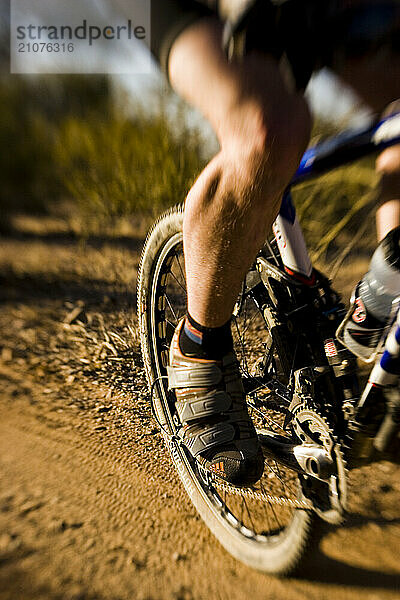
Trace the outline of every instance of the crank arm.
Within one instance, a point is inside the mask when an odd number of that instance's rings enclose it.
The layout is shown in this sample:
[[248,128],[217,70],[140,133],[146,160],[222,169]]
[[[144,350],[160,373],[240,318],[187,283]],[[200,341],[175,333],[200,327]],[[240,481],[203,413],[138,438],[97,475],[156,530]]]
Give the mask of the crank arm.
[[265,455],[274,459],[279,463],[288,468],[304,475],[310,476],[328,483],[331,477],[336,474],[335,463],[323,447],[313,444],[304,444],[298,445],[290,443],[282,436],[275,435],[271,433],[259,430],[258,434],[259,440]]

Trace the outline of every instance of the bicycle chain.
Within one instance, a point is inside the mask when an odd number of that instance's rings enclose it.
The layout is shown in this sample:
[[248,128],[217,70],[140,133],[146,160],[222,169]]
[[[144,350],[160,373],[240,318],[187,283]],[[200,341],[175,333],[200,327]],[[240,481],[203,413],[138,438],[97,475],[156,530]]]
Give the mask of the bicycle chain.
[[[249,488],[239,488],[221,480],[213,476],[207,471],[207,476],[214,487],[217,489],[225,491],[235,495],[249,498],[263,502],[267,502],[271,504],[283,506],[291,506],[298,509],[312,509],[313,507],[312,503],[308,500],[300,500],[275,496]],[[164,429],[158,419],[156,411],[154,408],[153,399],[153,389],[158,380],[154,380],[151,393],[151,401],[152,413],[162,431],[168,439],[172,438],[171,434]]]
[[[215,488],[225,491],[234,495],[253,499],[271,504],[283,506],[290,506],[294,508],[310,510],[314,508],[313,503],[308,499],[301,500],[283,497],[274,496],[267,493],[249,488],[239,488],[221,480],[213,477],[212,479],[212,483]],[[335,441],[334,430],[329,425],[325,417],[318,411],[313,402],[311,409],[310,403],[306,403],[308,411],[316,413],[317,418],[323,421],[326,427],[326,433],[330,436],[331,441]]]
[[275,505],[288,506],[299,509],[312,509],[313,506],[310,500],[298,500],[282,497],[273,496],[269,494],[248,488],[239,488],[225,482],[213,478],[212,485],[216,488],[228,492],[234,495],[245,497]]
[[[299,509],[313,510],[313,503],[308,499],[301,500],[283,497],[281,496],[274,496],[270,494],[249,488],[241,488],[234,486],[215,477],[211,477],[210,480],[212,484],[216,489],[225,491],[234,495],[253,499],[271,504],[283,506],[288,506]],[[153,383],[151,395],[152,397],[152,411],[159,425],[168,438],[172,437],[170,433],[164,430],[157,418],[153,405],[153,386],[157,381],[156,379]],[[329,428],[329,433],[332,434],[334,433]],[[316,410],[318,416],[322,416]],[[210,477],[210,473],[208,473],[208,477]],[[324,417],[321,418],[325,421]]]

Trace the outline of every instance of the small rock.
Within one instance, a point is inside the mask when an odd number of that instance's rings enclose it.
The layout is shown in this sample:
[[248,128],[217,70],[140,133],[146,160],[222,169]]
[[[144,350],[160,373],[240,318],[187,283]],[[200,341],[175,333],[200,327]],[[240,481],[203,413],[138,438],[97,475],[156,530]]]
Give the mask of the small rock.
[[50,534],[51,533],[58,533],[62,531],[63,531],[62,526],[62,522],[59,520],[52,520],[49,524],[47,528]]
[[182,554],[177,552],[174,552],[172,556],[172,559],[176,562],[183,560],[185,560],[186,556]]
[[141,569],[145,567],[146,565],[145,561],[144,561],[132,556],[129,556],[127,559],[127,564],[128,566],[132,565],[138,569]]
[[94,431],[102,431],[107,430],[107,427],[105,426],[98,426],[94,428]]
[[385,464],[381,464],[377,467],[382,471],[386,473],[390,472],[391,468],[389,465]]
[[16,535],[7,533],[0,534],[0,554],[7,554],[17,549],[21,544],[21,542]]
[[4,347],[1,352],[1,359],[5,362],[11,362],[13,357],[12,349]]

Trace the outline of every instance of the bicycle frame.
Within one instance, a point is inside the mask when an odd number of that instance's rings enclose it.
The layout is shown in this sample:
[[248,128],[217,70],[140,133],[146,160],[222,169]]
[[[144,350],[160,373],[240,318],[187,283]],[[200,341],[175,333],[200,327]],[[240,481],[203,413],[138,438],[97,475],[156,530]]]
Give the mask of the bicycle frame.
[[[313,178],[358,159],[400,143],[400,113],[396,113],[362,130],[345,132],[307,150],[302,159],[299,167],[284,195],[279,215],[273,225],[273,230],[285,270],[290,275],[305,285],[313,285],[315,279],[313,275],[313,267],[309,256],[301,227],[297,217],[291,194],[292,187],[301,182]],[[367,405],[371,395],[377,387],[381,388],[395,384],[400,374],[399,364],[400,348],[400,323],[399,298],[394,302],[391,322],[395,321],[385,342],[371,358],[370,362],[376,360],[367,384],[357,404],[355,416],[360,415]],[[388,444],[388,436],[378,442],[382,451]],[[394,426],[393,422],[390,426],[393,434]]]
[[312,279],[312,266],[300,225],[296,217],[296,213],[291,194],[291,189],[299,183],[306,180],[317,177],[336,168],[400,143],[400,112],[383,119],[369,127],[358,131],[347,131],[335,137],[329,139],[307,150],[303,156],[299,167],[284,195],[279,215],[272,226],[285,269],[290,274],[296,275],[306,282]]

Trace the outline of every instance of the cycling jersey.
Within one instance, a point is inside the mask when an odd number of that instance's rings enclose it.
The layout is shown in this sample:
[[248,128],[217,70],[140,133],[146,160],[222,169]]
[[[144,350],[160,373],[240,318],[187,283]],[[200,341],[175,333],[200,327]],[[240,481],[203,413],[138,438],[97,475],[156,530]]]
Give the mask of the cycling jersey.
[[248,7],[250,17],[246,22],[246,52],[255,51],[271,54],[279,61],[284,55],[290,65],[298,89],[305,88],[313,71],[318,68],[332,64],[339,50],[352,56],[364,54],[384,44],[389,44],[398,52],[400,43],[400,0],[258,0],[177,0],[152,0],[152,51],[166,73],[170,48],[179,34],[186,28],[200,19],[212,16],[234,18]]

